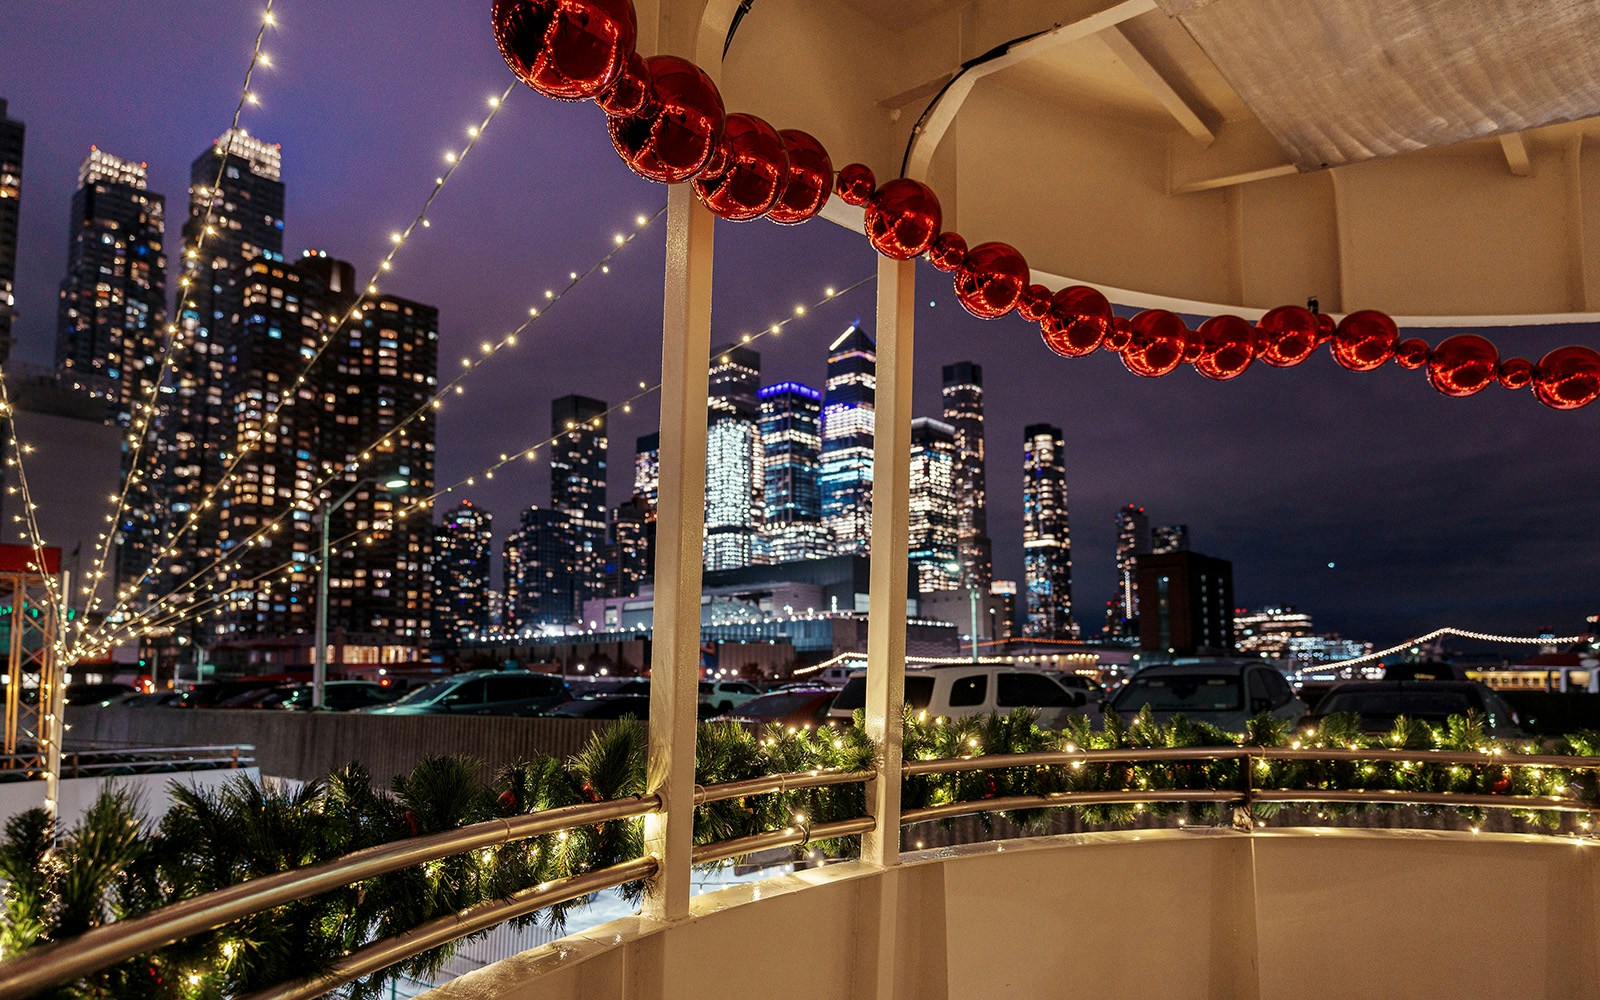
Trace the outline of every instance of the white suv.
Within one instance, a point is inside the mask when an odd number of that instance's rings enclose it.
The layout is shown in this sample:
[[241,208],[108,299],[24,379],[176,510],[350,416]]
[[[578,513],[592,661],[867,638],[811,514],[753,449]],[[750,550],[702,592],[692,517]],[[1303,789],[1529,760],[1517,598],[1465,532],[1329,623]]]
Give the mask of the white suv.
[[760,692],[749,682],[735,680],[699,681],[699,701],[710,706],[716,713],[726,713],[759,696]]
[[[1058,728],[1071,716],[1086,714],[1089,703],[1088,692],[1066,688],[1049,673],[1006,666],[974,664],[906,668],[905,705],[914,711],[926,711],[930,717],[958,718],[1008,712],[1019,707],[1037,710],[1041,727]],[[866,679],[864,672],[849,680],[829,710],[830,719],[851,720],[854,711],[865,707]]]

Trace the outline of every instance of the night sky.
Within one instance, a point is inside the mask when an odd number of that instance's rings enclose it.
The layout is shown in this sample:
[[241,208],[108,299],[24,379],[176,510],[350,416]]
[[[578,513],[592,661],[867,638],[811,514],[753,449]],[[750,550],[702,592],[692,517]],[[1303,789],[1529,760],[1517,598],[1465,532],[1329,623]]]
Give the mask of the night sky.
[[[1195,549],[1233,560],[1239,604],[1292,603],[1313,614],[1319,627],[1386,644],[1443,625],[1528,634],[1547,628],[1573,634],[1598,610],[1596,430],[1600,407],[1564,415],[1497,387],[1467,401],[1440,397],[1417,372],[1346,373],[1324,352],[1295,370],[1256,368],[1234,383],[1210,383],[1188,369],[1158,381],[1135,378],[1110,354],[1069,362],[1046,351],[1034,326],[1014,317],[986,324],[960,311],[945,277],[924,264],[919,272],[918,413],[938,416],[940,365],[962,359],[984,365],[988,387],[988,473],[997,576],[1020,577],[1022,426],[1045,421],[1065,428],[1079,620],[1096,630],[1112,590],[1113,515],[1125,503],[1145,505],[1154,524],[1187,522]],[[263,106],[245,109],[244,127],[282,146],[288,195],[286,252],[316,247],[353,261],[365,276],[387,249],[387,235],[413,217],[434,176],[510,78],[488,32],[488,1],[446,5],[430,0],[283,1],[264,47],[275,65],[256,78]],[[168,196],[170,247],[184,217],[188,166],[228,124],[262,4],[235,0],[55,0],[5,4],[0,93],[28,126],[18,287],[20,359],[52,363],[56,289],[65,265],[68,208],[78,166],[91,145],[150,165],[152,188]],[[633,177],[609,147],[598,108],[558,104],[520,88],[431,211],[433,226],[403,250],[385,289],[440,306],[445,378],[478,343],[505,333],[572,270],[584,271],[634,219],[663,205],[666,190]],[[574,391],[614,402],[658,374],[663,234],[659,224],[601,276],[564,299],[444,408],[439,440],[439,482],[450,483],[548,435],[551,398]],[[819,219],[800,228],[718,222],[715,336],[732,339],[873,272],[875,260],[864,239]],[[764,378],[823,384],[825,347],[852,318],[873,319],[870,285],[811,314],[762,346]],[[500,536],[527,503],[547,501],[548,467],[540,460],[462,494],[493,511]],[[634,437],[655,429],[655,399],[612,421],[611,501],[628,494]],[[1573,327],[1492,332],[1502,352],[1537,357],[1564,342],[1600,343],[1600,330]]]

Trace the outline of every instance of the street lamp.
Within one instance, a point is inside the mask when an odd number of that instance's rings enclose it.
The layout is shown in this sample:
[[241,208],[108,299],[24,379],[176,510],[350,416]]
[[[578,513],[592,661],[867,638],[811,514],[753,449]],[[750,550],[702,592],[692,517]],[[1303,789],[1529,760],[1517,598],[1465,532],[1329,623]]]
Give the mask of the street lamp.
[[323,504],[318,513],[320,536],[318,571],[317,612],[315,625],[312,710],[319,710],[325,707],[325,690],[327,671],[327,631],[329,575],[329,530],[332,515],[364,486],[381,485],[386,491],[397,492],[409,486],[409,480],[399,477],[369,477],[359,480],[334,502]]

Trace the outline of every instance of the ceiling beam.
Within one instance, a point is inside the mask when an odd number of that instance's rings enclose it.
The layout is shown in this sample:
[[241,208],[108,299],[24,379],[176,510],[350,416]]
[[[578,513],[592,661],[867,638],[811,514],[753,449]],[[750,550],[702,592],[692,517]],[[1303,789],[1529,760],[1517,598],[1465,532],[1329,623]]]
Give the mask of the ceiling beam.
[[1499,135],[1499,141],[1511,175],[1519,177],[1533,177],[1533,170],[1527,148],[1521,133],[1512,132]]
[[[1070,43],[1106,30],[1134,17],[1158,9],[1155,0],[1120,0],[1095,13],[1067,24],[1058,25],[1040,34],[1009,46],[998,55],[960,70],[927,113],[924,121],[912,136],[906,174],[911,177],[925,177],[935,152],[973,88],[983,78]],[[888,100],[894,100],[929,86],[925,84]]]
[[1215,135],[1185,98],[1175,90],[1167,78],[1135,45],[1119,25],[1111,25],[1097,36],[1108,46],[1119,61],[1132,72],[1187,133],[1207,146],[1215,140]]

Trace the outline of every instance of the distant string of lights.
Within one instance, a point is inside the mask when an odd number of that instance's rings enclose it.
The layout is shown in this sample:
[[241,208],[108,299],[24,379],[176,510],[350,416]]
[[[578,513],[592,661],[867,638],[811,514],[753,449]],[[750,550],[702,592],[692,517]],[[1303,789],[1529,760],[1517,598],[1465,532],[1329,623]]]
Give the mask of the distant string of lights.
[[[513,330],[496,341],[486,341],[478,355],[463,358],[463,371],[439,389],[408,415],[356,452],[357,457],[327,475],[309,491],[313,497],[340,478],[356,472],[396,434],[414,421],[421,422],[431,413],[442,409],[445,396],[464,393],[462,382],[503,350],[517,346],[519,336],[548,313],[549,309],[586,280],[597,274],[609,274],[612,261],[666,211],[663,207],[652,215],[639,214],[635,219],[636,227],[632,232],[614,234],[610,248],[583,271],[569,271],[569,281],[558,290],[547,290],[540,301],[544,305],[531,307],[528,316]],[[297,508],[291,506],[277,517],[265,523],[227,553],[222,553],[163,596],[151,595],[152,607],[175,597],[219,570],[225,570],[229,559],[235,554],[242,557],[257,541],[278,530]],[[108,623],[125,607],[132,594],[124,594],[107,619]],[[153,565],[134,583],[135,593],[154,572]],[[95,644],[102,625],[88,645]],[[186,530],[196,521],[192,516]]]
[[[377,295],[380,276],[390,271],[399,252],[417,230],[431,228],[427,213],[445,186],[481,138],[515,88],[514,82],[501,95],[489,98],[489,111],[481,123],[467,128],[468,141],[461,150],[447,152],[448,169],[438,176],[419,210],[406,227],[390,235],[390,247],[364,285],[365,295]],[[238,481],[236,473],[243,460],[258,449],[251,441],[243,441],[233,454],[226,456],[228,464],[219,478],[191,508],[182,525],[169,531],[157,552],[135,582],[122,590],[105,619],[112,619],[165,562],[174,555],[176,543],[200,523],[206,510],[212,507],[220,493]],[[292,404],[335,338],[351,319],[361,319],[364,296],[358,296],[339,318],[319,339],[315,351],[291,385],[280,393],[263,418],[258,439],[268,436],[283,410]],[[132,480],[131,476],[123,491],[124,499]],[[89,627],[86,613],[84,629]],[[122,512],[120,501],[117,516]]]
[[[155,377],[149,381],[148,395],[142,403],[137,402],[129,416],[131,425],[127,443],[131,448],[125,476],[114,502],[92,571],[81,591],[89,600],[79,624],[80,635],[88,629],[89,620],[101,602],[101,585],[128,498],[140,475],[139,469],[146,442],[152,434],[161,387],[179,355],[178,351],[184,340],[182,322],[172,322],[167,325],[165,346]],[[200,257],[207,237],[217,234],[213,222],[218,200],[217,196],[231,156],[245,105],[259,106],[259,98],[252,88],[254,74],[258,66],[270,67],[270,59],[262,49],[266,30],[276,24],[273,8],[274,0],[267,0],[252,48],[239,98],[230,121],[214,181],[207,191],[207,207],[195,244],[184,252],[184,276],[179,280],[182,291],[176,311],[178,320],[195,306],[193,290],[197,283],[195,277],[203,266]]]
[[[226,603],[237,599],[243,592],[259,598],[257,587],[265,579],[267,588],[286,581],[305,564],[292,558],[248,580],[180,608],[169,607],[168,602],[179,595],[177,590],[154,602],[107,633],[97,634],[92,644],[80,646],[74,653],[80,659],[102,654],[121,642],[141,638],[158,630],[224,613]],[[368,528],[351,531],[329,543],[329,552],[349,556],[360,542],[370,543],[377,537],[394,529],[396,523],[432,509],[440,500],[465,487],[474,486],[479,477],[492,480],[496,472],[517,461],[532,461],[572,430],[570,426],[513,452],[502,452],[494,462],[414,502]],[[739,343],[748,344],[779,335],[784,329],[817,309],[875,281],[871,274],[843,287],[828,286],[816,303],[795,305],[790,314],[767,325],[758,332],[740,334]],[[279,516],[179,588],[183,589],[195,583],[200,576],[224,571],[287,515]],[[638,390],[591,419],[593,427],[614,415],[631,413],[634,404],[661,389],[661,382],[640,381]],[[721,355],[714,355],[710,360],[714,364]]]
[[7,489],[20,494],[24,513],[13,516],[14,521],[23,525],[18,534],[31,548],[34,560],[32,567],[44,581],[47,595],[59,625],[56,643],[57,654],[63,647],[62,634],[65,628],[65,600],[54,574],[49,572],[45,556],[46,543],[37,521],[37,505],[34,501],[23,464],[23,455],[32,449],[19,439],[14,412],[5,378],[0,373],[0,419],[6,420],[8,442],[12,455],[5,463],[16,468],[18,484]]
[[1325,664],[1318,664],[1316,670],[1321,671],[1339,669],[1356,666],[1381,659],[1445,636],[1450,636],[1494,643],[1530,645],[1567,645],[1583,641],[1588,637],[1582,635],[1559,637],[1546,636],[1532,637],[1505,636],[1445,627],[1388,648],[1354,658]]

